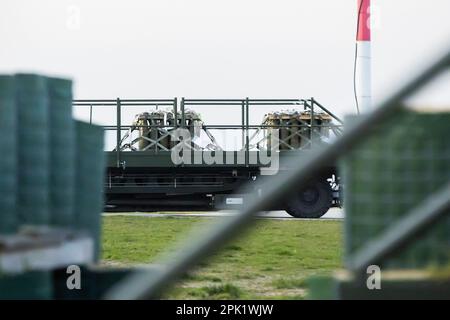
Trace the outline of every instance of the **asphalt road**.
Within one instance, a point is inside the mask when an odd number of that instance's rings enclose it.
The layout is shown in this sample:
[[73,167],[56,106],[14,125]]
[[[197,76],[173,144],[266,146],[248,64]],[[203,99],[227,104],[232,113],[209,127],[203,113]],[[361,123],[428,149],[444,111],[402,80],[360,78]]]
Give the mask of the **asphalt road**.
[[[137,212],[133,213],[104,213],[103,216],[140,216],[152,218],[153,217],[220,217],[229,216],[237,213],[234,211],[206,211],[204,212],[194,212],[182,213],[178,212],[150,213]],[[284,211],[268,211],[270,212],[259,213],[257,218],[268,219],[299,220],[292,217]],[[343,213],[343,209],[335,208],[331,208],[320,220],[339,219],[343,219],[344,215]]]

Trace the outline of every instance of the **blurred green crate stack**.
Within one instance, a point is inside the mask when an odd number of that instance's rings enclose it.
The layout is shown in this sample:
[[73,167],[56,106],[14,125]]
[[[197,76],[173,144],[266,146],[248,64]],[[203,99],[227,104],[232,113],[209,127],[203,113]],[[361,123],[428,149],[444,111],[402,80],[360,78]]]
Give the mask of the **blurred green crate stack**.
[[0,167],[2,170],[2,176],[0,180],[0,234],[7,234],[16,232],[17,228],[17,217],[15,213],[16,205],[17,177],[17,148],[16,134],[17,118],[15,100],[15,81],[14,76],[0,75],[0,150],[4,151],[0,159]]
[[[403,112],[384,124],[378,127],[370,138],[346,156],[342,163],[345,188],[345,242],[346,260],[350,259],[352,254],[379,235],[424,200],[445,185],[450,179],[450,113],[427,113]],[[378,263],[385,269],[409,269],[444,266],[450,264],[450,217],[449,216],[391,259]]]
[[[33,74],[18,74],[14,76],[0,76],[0,150],[5,151],[0,160],[0,166],[3,171],[0,181],[0,235],[15,235],[23,226],[42,227],[62,227],[69,229],[87,231],[95,240],[96,258],[99,254],[101,213],[103,208],[103,185],[104,163],[103,145],[104,133],[103,128],[72,120],[72,81],[64,79],[51,78]],[[49,299],[54,297],[53,271],[32,271],[14,274],[3,274],[0,269],[0,299]]]
[[[15,91],[16,123],[15,128],[11,128],[13,133],[16,137],[16,146],[13,150],[17,156],[16,179],[17,184],[15,217],[16,221],[16,227],[23,225],[36,225],[43,226],[49,223],[49,212],[48,208],[49,200],[49,144],[47,88],[45,78],[34,74],[17,74],[15,78]],[[50,272],[29,272],[12,276],[1,276],[0,281],[0,298],[50,299],[52,295],[52,285]]]
[[17,90],[16,98],[18,113],[18,163],[19,169],[18,190],[18,215],[21,224],[46,225],[49,223],[49,150],[49,114],[47,90],[45,78],[41,76],[32,74],[16,74]]
[[99,257],[100,247],[101,217],[101,213],[103,209],[103,192],[104,172],[105,168],[103,146],[104,136],[104,132],[103,128],[79,121],[76,121],[76,184],[74,213],[75,215],[75,228],[88,232],[95,240],[95,245],[96,261]]
[[50,175],[50,223],[55,226],[68,227],[73,222],[74,208],[75,165],[75,126],[72,117],[72,80],[53,78],[47,78],[47,85],[49,102],[50,150],[50,164],[51,168]]

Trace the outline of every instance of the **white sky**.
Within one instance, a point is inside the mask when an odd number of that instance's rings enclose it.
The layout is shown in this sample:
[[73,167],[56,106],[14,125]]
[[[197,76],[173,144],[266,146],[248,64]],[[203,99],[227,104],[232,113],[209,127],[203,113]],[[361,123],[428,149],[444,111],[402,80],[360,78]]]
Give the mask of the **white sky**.
[[[314,97],[323,104],[340,115],[354,111],[355,107],[352,84],[356,14],[356,0],[280,0],[276,1],[258,0],[155,0],[151,1],[73,0],[2,0],[0,7],[0,72],[31,71],[70,77],[75,81],[75,97],[80,99],[149,98],[168,98],[185,96],[191,98],[299,98]],[[371,0],[374,6],[373,37],[373,94],[376,101],[399,86],[406,79],[450,47],[450,0]],[[448,83],[432,93],[432,103],[441,104],[450,102]],[[230,112],[225,110],[205,115],[205,111],[198,110],[213,121],[230,119]],[[77,25],[77,11],[80,19]]]

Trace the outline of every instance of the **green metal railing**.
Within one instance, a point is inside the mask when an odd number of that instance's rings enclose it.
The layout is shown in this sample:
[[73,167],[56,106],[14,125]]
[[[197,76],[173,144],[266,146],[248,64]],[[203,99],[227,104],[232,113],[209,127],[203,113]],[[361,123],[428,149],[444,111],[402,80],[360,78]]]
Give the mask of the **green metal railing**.
[[[308,136],[301,136],[309,141],[308,147],[312,147],[313,141],[322,137],[317,129],[330,129],[335,136],[342,135],[343,123],[341,119],[313,98],[307,99],[252,99],[248,98],[238,99],[188,99],[184,97],[180,99],[122,99],[118,98],[114,100],[73,100],[73,107],[89,107],[90,122],[94,121],[92,117],[94,108],[111,107],[115,108],[116,119],[115,124],[104,125],[103,127],[107,132],[115,131],[116,142],[113,150],[116,155],[116,166],[119,168],[124,166],[123,157],[123,145],[124,139],[123,132],[144,127],[122,123],[123,111],[130,107],[145,107],[152,108],[167,107],[173,111],[174,117],[174,125],[149,125],[145,127],[152,129],[163,129],[167,131],[166,135],[170,135],[169,130],[186,127],[186,107],[194,108],[198,106],[207,106],[223,110],[230,106],[241,106],[240,124],[236,125],[224,124],[203,124],[203,130],[239,130],[242,134],[242,149],[246,154],[245,166],[249,161],[249,155],[253,139],[257,137],[259,133],[265,130],[277,128],[291,128],[293,125],[279,124],[275,125],[251,124],[250,115],[254,109],[263,106],[271,106],[275,108],[288,107],[298,110],[310,112],[311,116],[309,121],[303,121],[294,127],[299,130],[308,129]],[[316,124],[315,118],[319,112],[329,115],[336,123]],[[152,141],[151,146],[154,148],[148,150],[158,152],[158,141]],[[282,145],[287,143],[280,141]],[[289,150],[294,148],[287,146]],[[158,140],[165,138],[161,136]]]

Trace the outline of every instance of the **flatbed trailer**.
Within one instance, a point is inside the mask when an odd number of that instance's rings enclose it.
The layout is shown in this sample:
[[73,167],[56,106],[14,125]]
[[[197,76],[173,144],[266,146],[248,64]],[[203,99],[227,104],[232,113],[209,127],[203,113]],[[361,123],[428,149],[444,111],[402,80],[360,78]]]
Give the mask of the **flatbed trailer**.
[[[109,106],[115,108],[116,124],[103,126],[105,130],[114,132],[115,148],[106,151],[107,169],[105,183],[105,211],[112,211],[204,210],[237,209],[242,206],[252,197],[264,197],[264,190],[255,190],[253,182],[260,179],[270,179],[272,174],[289,174],[291,169],[285,165],[294,156],[300,160],[313,148],[327,142],[323,141],[342,134],[342,121],[314,99],[184,99],[175,98],[163,100],[74,100],[74,107],[88,107],[91,121],[94,108]],[[335,164],[329,164],[309,183],[309,187],[302,190],[293,190],[282,202],[273,204],[268,210],[285,210],[294,217],[319,218],[331,207],[341,205],[339,177]],[[234,106],[240,108],[241,122],[237,125],[224,124],[214,125],[198,122],[198,126],[216,147],[202,148],[192,145],[189,156],[181,163],[174,161],[174,149],[183,142],[173,140],[174,131],[182,129],[193,132],[193,121],[189,121],[187,113],[199,106],[207,106],[209,111],[223,111],[225,107]],[[171,122],[166,118],[158,123],[149,123],[144,126],[141,122],[123,125],[121,120],[127,107],[142,107],[151,110],[170,109]],[[284,120],[286,113],[271,114],[263,124],[250,124],[251,110],[259,106],[269,106],[276,110],[287,107],[295,109],[295,121]],[[211,132],[223,131],[242,141],[237,150],[222,150]],[[277,158],[277,166],[273,168],[273,160],[266,162],[272,156]],[[155,136],[150,130],[158,130]],[[330,119],[325,122],[317,119]],[[139,134],[135,138],[133,132]]]

